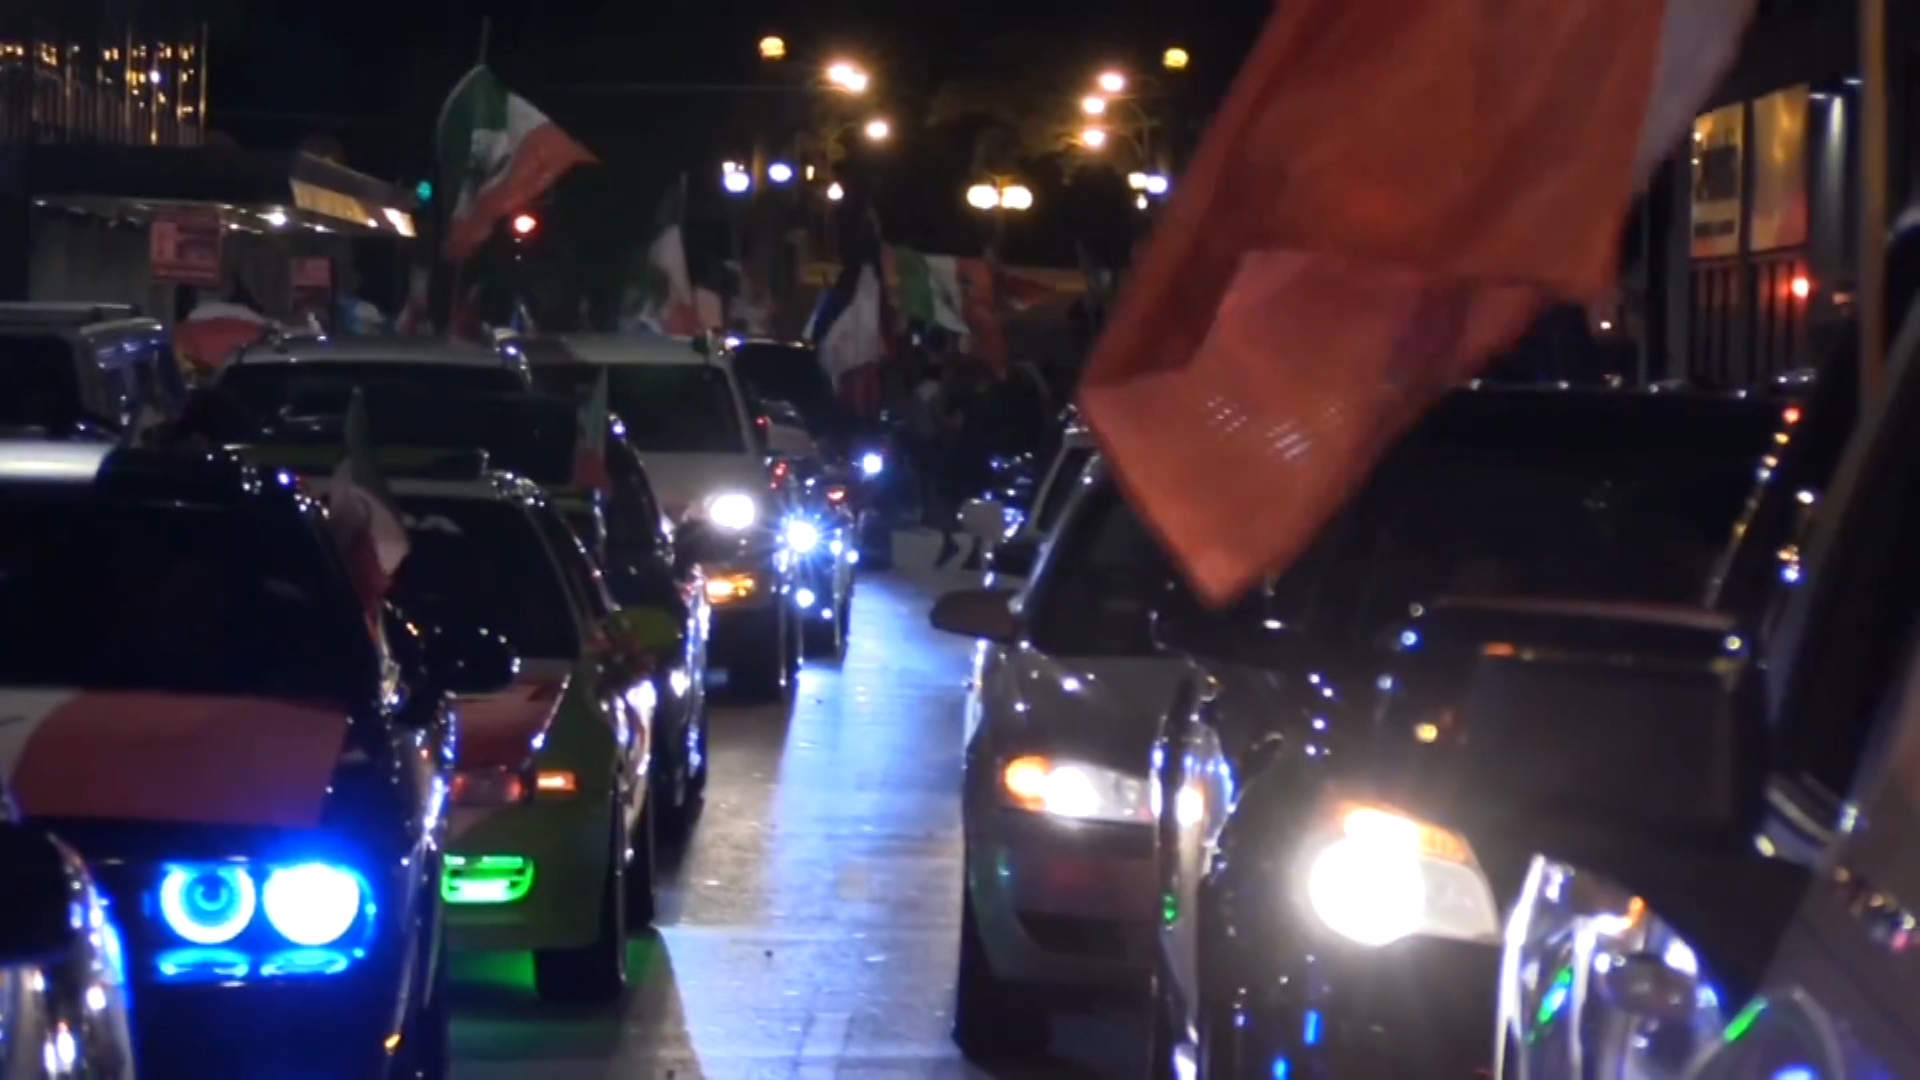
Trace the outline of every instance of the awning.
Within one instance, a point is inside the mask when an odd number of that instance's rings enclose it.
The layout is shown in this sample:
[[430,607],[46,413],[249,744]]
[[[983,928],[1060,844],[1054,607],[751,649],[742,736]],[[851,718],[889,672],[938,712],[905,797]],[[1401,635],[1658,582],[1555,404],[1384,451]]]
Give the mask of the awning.
[[258,233],[303,229],[357,236],[416,237],[417,227],[412,215],[413,197],[396,187],[340,165],[300,152],[253,152],[224,147],[33,146],[20,155],[18,180],[36,203],[145,223],[156,212],[178,207],[217,208],[228,228]]

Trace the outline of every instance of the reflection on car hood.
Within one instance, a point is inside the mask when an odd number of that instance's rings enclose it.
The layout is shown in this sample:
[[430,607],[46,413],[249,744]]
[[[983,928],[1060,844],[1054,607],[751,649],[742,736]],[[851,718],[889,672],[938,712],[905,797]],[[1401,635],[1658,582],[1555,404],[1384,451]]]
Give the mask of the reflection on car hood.
[[312,703],[255,697],[50,688],[0,690],[0,776],[23,812],[31,817],[303,828],[317,826],[350,728],[346,709]]
[[1030,648],[1005,649],[1002,665],[983,682],[984,706],[996,740],[1027,753],[1040,753],[1078,760],[1136,774],[1144,774],[1161,717],[1187,667],[1184,660],[1162,657],[1054,657]]
[[758,458],[741,454],[681,454],[651,452],[640,454],[649,478],[663,506],[675,517],[709,497],[729,490],[758,495],[765,490],[767,479],[765,468]]

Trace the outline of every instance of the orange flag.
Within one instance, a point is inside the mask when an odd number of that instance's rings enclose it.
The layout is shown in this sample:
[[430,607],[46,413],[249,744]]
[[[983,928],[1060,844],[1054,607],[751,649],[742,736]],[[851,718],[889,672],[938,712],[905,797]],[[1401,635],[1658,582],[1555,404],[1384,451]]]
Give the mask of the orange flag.
[[1358,486],[1387,447],[1447,388],[1469,376],[1552,299],[1596,297],[1614,284],[1617,238],[1636,188],[1675,144],[1733,56],[1753,0],[1638,0],[1290,0],[1276,8],[1137,265],[1083,379],[1080,402],[1124,489],[1208,601],[1221,604],[1296,556]]

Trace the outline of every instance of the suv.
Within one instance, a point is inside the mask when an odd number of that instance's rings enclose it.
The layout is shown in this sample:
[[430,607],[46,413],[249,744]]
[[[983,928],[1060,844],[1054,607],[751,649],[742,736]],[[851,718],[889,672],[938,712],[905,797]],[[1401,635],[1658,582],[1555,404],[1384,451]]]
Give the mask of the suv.
[[778,488],[763,442],[727,355],[708,352],[706,340],[606,335],[573,335],[526,342],[534,384],[544,391],[583,400],[605,376],[610,409],[625,422],[627,435],[686,549],[705,572],[707,596],[714,608],[709,662],[725,671],[729,683],[756,696],[782,698],[791,690],[800,654],[800,626],[794,607],[791,559],[780,531]]
[[179,412],[187,392],[163,325],[128,304],[0,303],[0,428],[35,429],[46,436],[115,438],[145,412],[168,418]]
[[242,349],[219,373],[213,385],[242,407],[257,425],[270,426],[288,417],[344,415],[354,387],[371,392],[388,387],[425,392],[515,393],[527,391],[531,385],[525,360],[516,344],[509,342],[491,348],[426,339],[337,339],[317,336],[283,338]]

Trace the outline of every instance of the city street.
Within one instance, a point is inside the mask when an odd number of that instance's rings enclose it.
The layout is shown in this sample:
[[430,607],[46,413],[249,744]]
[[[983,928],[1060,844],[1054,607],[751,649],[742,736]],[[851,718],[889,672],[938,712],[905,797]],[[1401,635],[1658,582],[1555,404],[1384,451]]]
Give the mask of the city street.
[[1143,1025],[1125,1018],[1074,1018],[1055,1026],[1056,1060],[993,1075],[962,1063],[948,1036],[959,913],[961,839],[958,794],[962,702],[969,646],[928,628],[926,612],[936,592],[965,578],[928,571],[935,539],[908,535],[901,542],[901,570],[862,578],[845,665],[807,667],[790,718],[778,709],[721,707],[714,713],[712,778],[704,816],[685,860],[667,876],[657,937],[637,937],[631,945],[635,985],[617,1013],[569,1013],[540,1005],[532,995],[530,962],[523,956],[470,957],[457,960],[456,1069],[457,1080],[622,1078],[626,1080],[912,1080],[916,1078],[1133,1076],[1137,1073]]

